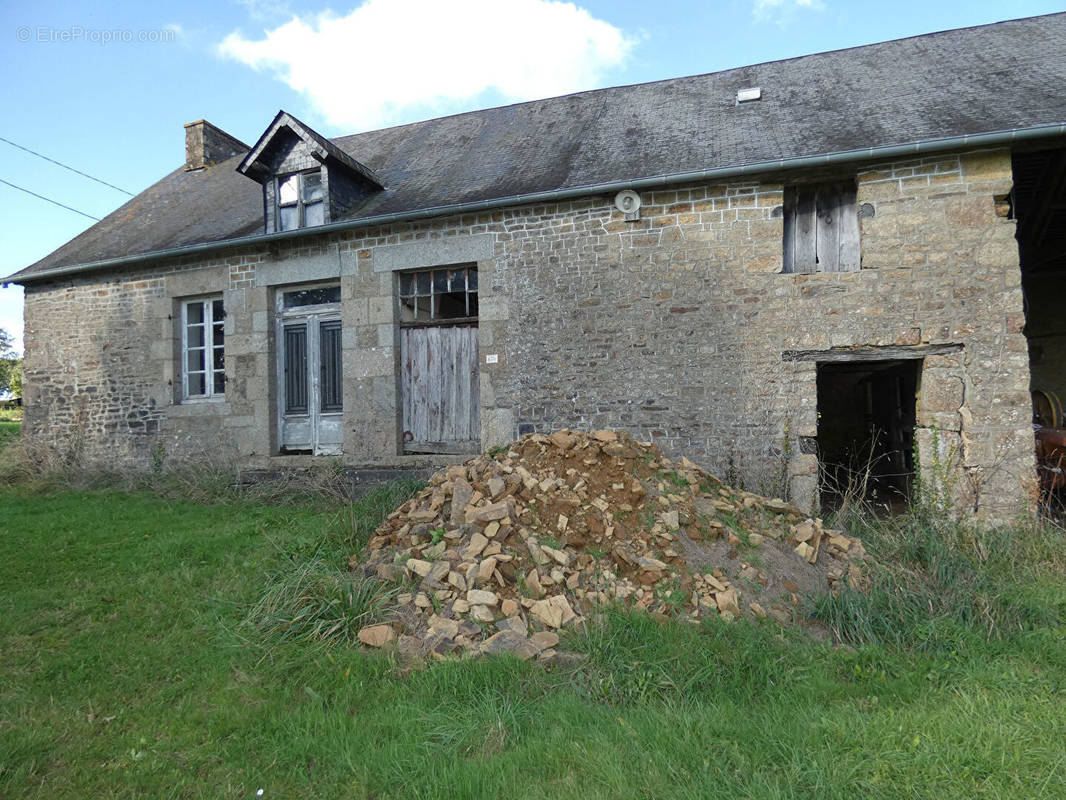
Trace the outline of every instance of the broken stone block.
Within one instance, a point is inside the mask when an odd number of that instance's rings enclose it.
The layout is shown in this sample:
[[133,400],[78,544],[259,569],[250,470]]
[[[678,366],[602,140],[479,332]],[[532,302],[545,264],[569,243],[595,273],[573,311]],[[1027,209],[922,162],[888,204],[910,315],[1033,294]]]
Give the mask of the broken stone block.
[[534,634],[529,638],[532,644],[540,651],[547,650],[556,646],[559,642],[559,635],[550,631],[543,631]]
[[509,516],[510,510],[510,505],[505,501],[495,503],[476,509],[474,517],[474,521],[488,523],[488,522],[501,520]]
[[536,601],[529,611],[534,617],[544,624],[554,628],[559,628],[573,620],[576,616],[564,595],[557,595],[547,599]]
[[497,595],[493,592],[484,590],[473,589],[466,592],[466,600],[472,605],[480,604],[494,607],[498,601]]
[[438,616],[435,614],[430,617],[428,623],[428,627],[431,632],[442,633],[453,638],[459,634],[459,623],[455,620]]
[[532,643],[520,634],[510,630],[505,630],[497,633],[485,640],[480,647],[480,652],[484,654],[511,653],[524,661],[537,655],[538,651]]
[[637,563],[643,570],[650,571],[664,571],[668,569],[668,565],[665,563],[657,559],[645,556],[642,556],[637,559]]
[[490,557],[480,562],[478,569],[478,580],[482,583],[489,581],[492,577],[497,565],[497,559]]
[[739,606],[739,600],[738,595],[735,589],[730,588],[723,592],[719,592],[715,594],[715,602],[720,612],[733,611],[737,611]]
[[362,628],[357,635],[358,638],[362,643],[372,647],[380,647],[396,638],[396,633],[388,624],[380,624]]
[[462,525],[465,521],[465,510],[471,501],[474,493],[473,489],[465,478],[455,478],[453,486],[451,513],[450,518],[452,528]]
[[472,559],[479,555],[485,548],[489,542],[488,538],[480,533],[474,533],[471,537],[468,546],[464,549],[462,554],[464,559]]
[[807,521],[793,525],[790,530],[792,537],[798,542],[807,542],[814,536],[815,530],[815,526],[812,520]]
[[543,596],[544,590],[540,581],[538,570],[534,567],[527,574],[523,580],[524,585],[527,591],[531,595],[535,598],[539,598]]
[[469,613],[470,617],[482,622],[491,622],[495,619],[495,615],[492,609],[488,605],[472,604]]
[[488,481],[488,489],[491,497],[496,498],[506,490],[506,484],[502,478],[494,477]]
[[503,619],[496,622],[496,627],[500,630],[510,630],[520,634],[524,637],[528,635],[528,631],[526,623],[521,617],[514,616]]
[[420,577],[424,577],[428,576],[433,566],[430,562],[413,558],[407,560],[406,565],[407,569]]

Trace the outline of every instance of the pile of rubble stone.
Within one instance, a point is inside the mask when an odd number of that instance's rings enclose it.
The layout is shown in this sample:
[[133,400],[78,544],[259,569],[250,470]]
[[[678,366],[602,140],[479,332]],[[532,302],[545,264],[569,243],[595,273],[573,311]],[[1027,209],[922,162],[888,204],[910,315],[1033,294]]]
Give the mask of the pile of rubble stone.
[[847,584],[861,588],[864,578],[860,565],[865,556],[861,541],[829,529],[785,502],[732,489],[685,458],[673,463],[655,446],[609,430],[581,433],[562,430],[549,436],[536,434],[433,475],[428,487],[389,516],[351,565],[356,571],[397,585],[390,621],[361,629],[359,639],[372,647],[388,643],[406,655],[511,652],[525,658],[554,659],[559,630],[579,623],[598,607],[619,601],[650,613],[699,618],[771,617],[785,624],[802,621],[799,609],[801,595]]

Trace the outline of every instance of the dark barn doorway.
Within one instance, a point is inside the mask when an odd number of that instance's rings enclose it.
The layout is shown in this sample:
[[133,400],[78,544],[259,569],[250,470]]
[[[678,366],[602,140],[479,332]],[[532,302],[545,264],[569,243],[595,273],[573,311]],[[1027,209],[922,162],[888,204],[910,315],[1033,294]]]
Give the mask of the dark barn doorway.
[[1016,218],[1025,312],[1025,333],[1028,343],[1030,374],[1037,462],[1044,511],[1060,517],[1066,516],[1066,418],[1063,414],[1063,402],[1066,397],[1066,148],[1014,153],[1012,166],[1014,186],[1008,211]]
[[914,432],[916,421],[916,398],[922,361],[918,359],[819,363],[817,368],[818,448],[820,471],[820,498],[823,511],[839,510],[845,503],[861,503],[883,513],[899,513],[909,504],[914,474]]

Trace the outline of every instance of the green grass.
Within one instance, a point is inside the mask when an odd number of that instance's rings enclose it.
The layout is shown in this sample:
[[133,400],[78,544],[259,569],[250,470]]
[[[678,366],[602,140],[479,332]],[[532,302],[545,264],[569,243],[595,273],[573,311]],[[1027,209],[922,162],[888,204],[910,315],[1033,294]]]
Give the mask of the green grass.
[[6,421],[0,420],[0,450],[2,450],[16,440],[20,431],[21,423],[17,421]]
[[[770,624],[664,624],[646,616],[612,613],[564,643],[587,654],[579,667],[549,670],[511,660],[435,663],[414,671],[401,670],[384,654],[361,654],[320,621],[356,617],[373,603],[344,599],[343,559],[407,489],[379,493],[360,504],[282,506],[235,500],[199,505],[145,493],[6,490],[0,499],[0,798],[252,798],[339,798],[651,798],[1054,798],[1066,796],[1066,634],[1062,622],[1066,584],[1060,569],[1061,542],[1030,536],[988,566],[993,577],[973,585],[967,566],[935,585],[995,591],[1004,623],[987,637],[982,615],[910,612],[883,629],[910,631],[896,640],[876,634],[856,648],[830,648]],[[870,548],[915,548],[905,568],[924,575],[940,550],[947,559],[967,554],[966,542],[915,542],[889,531]],[[923,647],[921,628],[950,622],[958,646]],[[1009,608],[1026,611],[1020,624],[1005,624]],[[300,626],[284,626],[310,605]]]

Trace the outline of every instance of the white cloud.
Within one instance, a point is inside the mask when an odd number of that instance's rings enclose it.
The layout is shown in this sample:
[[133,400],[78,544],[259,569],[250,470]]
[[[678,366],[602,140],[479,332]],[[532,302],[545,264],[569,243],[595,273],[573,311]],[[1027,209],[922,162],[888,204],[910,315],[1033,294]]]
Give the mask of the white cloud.
[[281,17],[288,17],[291,13],[290,4],[285,0],[238,0],[239,4],[245,8],[251,18],[260,21],[274,21]]
[[607,71],[622,64],[636,41],[619,29],[571,3],[548,0],[368,0],[344,17],[330,12],[292,19],[255,41],[233,32],[220,45],[220,53],[256,69],[273,72],[293,89],[307,96],[316,112],[328,122],[352,132],[469,109],[480,95],[492,92],[491,101],[514,102],[596,88]]
[[807,9],[820,12],[826,8],[823,0],[753,0],[753,14],[758,19],[782,22],[800,9]]

